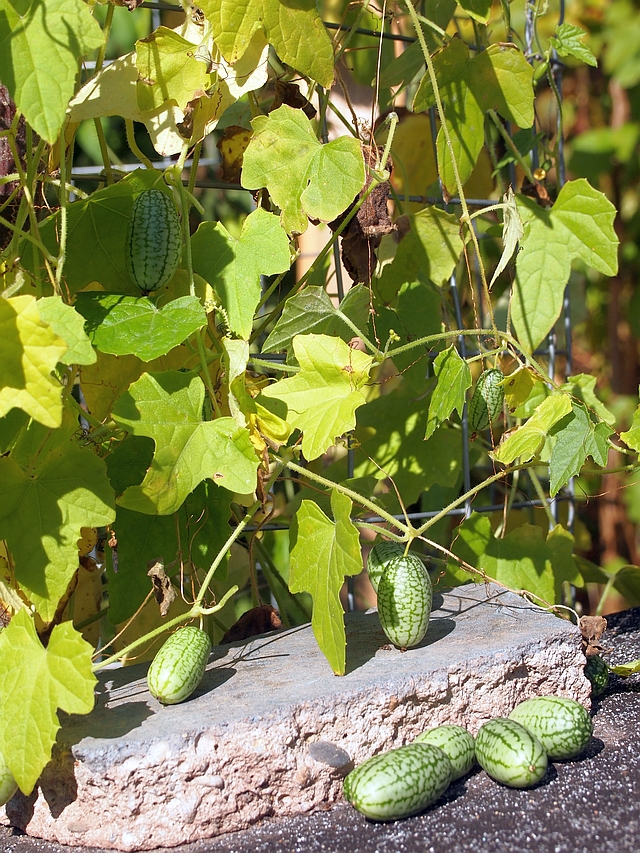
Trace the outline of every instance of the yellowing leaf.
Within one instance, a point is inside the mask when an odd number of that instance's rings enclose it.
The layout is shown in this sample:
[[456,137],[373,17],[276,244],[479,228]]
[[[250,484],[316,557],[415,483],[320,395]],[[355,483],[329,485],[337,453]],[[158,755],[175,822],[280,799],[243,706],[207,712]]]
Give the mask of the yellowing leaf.
[[522,462],[528,462],[539,452],[551,427],[572,410],[571,401],[568,395],[562,394],[556,394],[546,398],[538,407],[530,419],[523,425],[510,432],[501,443],[496,451],[489,453],[493,458],[504,464],[509,464],[519,457]]
[[203,94],[208,85],[209,77],[204,59],[199,56],[196,45],[189,41],[173,30],[160,26],[148,36],[136,42],[136,65],[139,75],[137,82],[137,98],[138,104],[143,112],[159,108],[172,99],[183,110],[197,93]]
[[518,243],[521,239],[524,233],[522,222],[519,214],[512,187],[510,186],[503,197],[503,251],[489,284],[490,289],[498,277],[515,253]]
[[56,711],[58,707],[67,713],[88,714],[94,706],[94,687],[96,680],[91,667],[92,648],[68,622],[54,626],[46,650],[38,638],[32,618],[26,609],[20,609],[0,636],[0,751],[24,794],[30,794],[44,768],[50,759],[52,748],[60,725]]
[[506,377],[503,383],[505,398],[508,408],[513,412],[528,398],[535,383],[536,379],[530,370],[526,367],[522,366]]
[[293,532],[295,543],[291,552],[291,565],[289,587],[291,592],[309,592],[313,599],[312,627],[319,646],[335,673],[340,675],[344,674],[346,667],[346,638],[344,626],[344,614],[339,595],[345,577],[359,574],[362,569],[362,561],[358,531],[350,519],[352,504],[350,499],[334,490],[331,496],[331,507],[335,521],[331,521],[313,501],[303,500],[295,518]]
[[355,410],[366,402],[365,394],[360,390],[367,381],[372,358],[364,353],[352,349],[341,340],[323,335],[299,335],[294,338],[293,350],[302,370],[297,375],[278,381],[264,390],[261,396],[283,401],[288,408],[287,421],[294,428],[300,429],[303,433],[302,450],[307,460],[312,460],[323,454],[336,438],[355,427]]
[[61,384],[52,378],[51,372],[67,351],[67,345],[41,317],[34,296],[17,296],[9,299],[0,299],[0,418],[14,407],[22,409],[33,418],[46,426],[53,428],[60,426],[62,419]]

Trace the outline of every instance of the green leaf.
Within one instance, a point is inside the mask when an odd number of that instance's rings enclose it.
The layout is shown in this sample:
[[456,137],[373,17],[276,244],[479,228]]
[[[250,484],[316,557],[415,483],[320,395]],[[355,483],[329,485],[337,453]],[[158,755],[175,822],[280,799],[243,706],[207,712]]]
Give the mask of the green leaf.
[[361,389],[367,381],[372,361],[371,357],[357,350],[352,349],[341,340],[323,335],[305,335],[294,338],[293,350],[301,369],[295,376],[278,381],[262,391],[262,396],[283,401],[288,407],[287,421],[295,429],[299,429],[303,432],[302,450],[307,460],[311,461],[321,455],[333,444],[334,440],[354,427],[356,409],[367,401]]
[[472,377],[471,372],[465,360],[460,357],[454,345],[438,354],[434,362],[434,371],[438,379],[429,404],[429,413],[425,435],[425,439],[429,439],[440,425],[446,421],[456,409],[462,417],[467,391],[472,385]]
[[551,454],[549,466],[550,478],[550,493],[552,497],[574,476],[579,473],[587,457],[591,456],[597,464],[603,467],[607,465],[608,445],[608,438],[614,431],[606,424],[601,422],[596,424],[592,421],[586,408],[582,405],[573,403],[572,412],[555,424],[550,433],[556,439]]
[[25,295],[0,300],[0,417],[6,415],[12,408],[20,408],[37,421],[51,428],[60,426],[62,419],[62,387],[51,375],[57,363],[61,361],[68,349],[67,344],[41,316],[35,298]]
[[[147,571],[149,561],[161,560],[169,577],[174,577],[181,571],[181,567],[191,565],[207,571],[230,534],[229,526],[231,493],[225,489],[220,489],[211,482],[203,482],[188,496],[180,509],[173,515],[147,515],[118,506],[115,522],[111,526],[117,538],[118,572],[108,570],[109,610],[108,619],[113,624],[118,624],[130,618],[142,603],[152,587]],[[225,580],[227,561],[226,556],[216,571],[215,578]]]
[[280,60],[326,88],[333,84],[333,48],[317,9],[315,0],[298,0],[294,3],[286,3],[281,0],[204,0],[200,5],[211,24],[216,45],[226,60],[233,65],[242,57],[252,41],[258,38],[267,40],[274,48]]
[[260,275],[271,275],[289,270],[291,259],[288,238],[277,217],[259,207],[245,218],[239,239],[233,238],[221,223],[202,222],[192,240],[193,269],[212,286],[227,313],[231,331],[247,340],[251,333],[254,313],[260,299]]
[[[533,70],[520,50],[511,44],[492,44],[471,59],[468,47],[460,38],[454,37],[448,44],[434,55],[433,60],[446,118],[461,181],[465,183],[470,177],[484,143],[484,116],[489,109],[497,110],[504,118],[523,128],[533,125]],[[446,145],[443,132],[440,128],[437,138],[439,171],[446,189],[451,195],[457,190],[449,151]],[[413,104],[413,112],[422,112],[436,104],[429,76],[425,74],[416,93]]]
[[627,445],[631,449],[640,452],[640,405],[635,411],[633,415],[632,424],[629,430],[620,433],[620,437]]
[[81,0],[0,0],[0,78],[7,87],[14,101],[36,133],[51,144],[55,142],[62,127],[68,103],[73,95],[79,59],[103,44],[104,36],[86,3]]
[[480,22],[485,24],[489,21],[491,10],[492,0],[459,0],[459,5],[468,13],[470,17]]
[[6,539],[15,560],[16,578],[46,623],[53,618],[59,600],[65,592],[78,564],[78,541],[81,527],[106,526],[115,518],[113,492],[106,477],[105,464],[92,450],[78,445],[72,436],[78,425],[71,416],[62,429],[53,432],[38,424],[31,424],[11,456],[0,458],[0,538]]
[[202,95],[209,87],[210,77],[204,57],[199,58],[198,47],[171,29],[161,26],[147,37],[136,42],[136,65],[139,75],[136,85],[138,105],[142,111],[156,110],[160,108],[168,101],[173,101],[184,111],[189,102]]
[[593,67],[597,67],[597,60],[589,47],[583,43],[582,39],[587,35],[586,31],[580,27],[565,22],[559,25],[554,36],[550,38],[550,43],[560,56],[572,56]]
[[196,374],[171,371],[160,373],[146,373],[117,400],[113,410],[113,419],[135,435],[149,436],[156,443],[153,461],[142,483],[128,488],[118,500],[120,506],[143,513],[165,515],[178,511],[187,496],[199,483],[208,478],[233,492],[247,494],[255,490],[258,461],[246,430],[238,428],[233,418],[219,418],[213,421],[201,421],[205,390],[202,381]]
[[23,793],[29,796],[49,759],[60,725],[56,709],[75,714],[87,714],[93,709],[95,677],[92,672],[91,656],[94,650],[68,622],[54,626],[46,650],[38,638],[33,621],[27,609],[23,609],[14,615],[10,623],[0,634],[0,695],[4,698],[0,704],[0,751]]
[[346,667],[346,639],[342,606],[339,595],[345,577],[359,574],[362,570],[362,561],[358,531],[350,519],[352,504],[349,498],[333,490],[331,498],[331,506],[335,521],[331,521],[312,501],[303,500],[295,518],[292,533],[293,546],[290,557],[291,561],[289,588],[292,593],[309,592],[313,599],[312,628],[319,646],[334,672],[339,675],[344,675]]
[[572,410],[570,398],[564,394],[554,394],[544,399],[536,409],[533,415],[526,423],[507,434],[496,451],[489,454],[494,459],[506,465],[512,462],[519,457],[521,462],[528,462],[540,451],[547,435],[553,426]]
[[405,283],[416,281],[430,281],[439,286],[443,285],[448,281],[458,262],[464,244],[460,234],[460,225],[455,215],[434,207],[428,207],[413,215],[400,217],[396,224],[402,233],[408,229],[398,245],[393,261],[389,264],[385,264],[376,289],[385,303],[391,302]]
[[592,188],[586,180],[578,179],[563,186],[551,210],[542,209],[534,200],[519,196],[518,206],[524,225],[524,234],[516,264],[517,275],[511,305],[512,322],[521,343],[528,351],[533,351],[552,328],[561,313],[564,290],[569,278],[572,261],[580,259],[587,265],[609,276],[615,275],[618,267],[617,256],[618,239],[614,229],[615,207],[602,193]]
[[360,142],[353,137],[340,137],[325,145],[318,141],[311,123],[302,111],[283,105],[266,116],[262,115],[253,119],[254,134],[244,154],[241,184],[248,189],[267,188],[273,201],[282,211],[282,225],[288,233],[303,233],[307,227],[309,218],[330,222],[343,213],[363,187],[365,180],[365,168]]
[[92,347],[91,342],[85,332],[83,319],[73,306],[65,304],[59,296],[53,296],[40,299],[37,304],[40,315],[44,322],[49,324],[55,333],[59,336],[68,344],[69,348],[61,359],[61,363],[69,365],[73,364],[82,365],[95,364],[97,357]]
[[637,672],[640,672],[640,659],[626,663],[609,667],[610,671],[621,677],[625,678]]
[[78,294],[76,300],[76,309],[86,320],[85,328],[95,347],[104,352],[116,355],[133,354],[147,362],[166,354],[187,339],[206,324],[206,314],[199,299],[194,296],[185,296],[174,300],[159,308],[153,300],[147,297],[135,297],[112,293],[87,292]]
[[[518,527],[502,539],[494,538],[489,517],[473,512],[470,517],[457,527],[452,550],[456,555],[491,578],[514,590],[526,590],[549,604],[562,602],[562,585],[565,581],[572,583],[580,580],[572,555],[574,537],[558,524],[545,539],[543,530],[539,527],[527,524]],[[478,576],[466,572],[452,562],[447,568],[460,582],[471,577],[477,581]]]
[[572,374],[568,379],[560,388],[568,393],[584,404],[591,413],[604,422],[612,426],[615,424],[616,416],[611,412],[607,408],[597,396],[595,392],[595,388],[597,380],[597,376],[588,374]]
[[290,348],[295,335],[312,334],[339,335],[348,342],[354,335],[353,329],[344,322],[341,313],[350,318],[359,328],[366,329],[370,297],[368,288],[360,284],[350,289],[337,310],[323,286],[309,286],[287,300],[282,315],[262,347],[263,352],[276,352]]

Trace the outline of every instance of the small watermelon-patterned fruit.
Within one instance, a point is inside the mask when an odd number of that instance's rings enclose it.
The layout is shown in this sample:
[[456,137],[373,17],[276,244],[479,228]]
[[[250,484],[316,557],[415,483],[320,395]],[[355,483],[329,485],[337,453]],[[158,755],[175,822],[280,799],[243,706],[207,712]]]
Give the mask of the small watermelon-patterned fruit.
[[208,635],[198,627],[187,626],[179,629],[167,639],[155,656],[148,671],[147,680],[150,693],[164,704],[177,704],[187,699],[199,684],[202,679],[211,648],[211,642]]
[[377,597],[378,613],[381,625],[386,635],[393,644],[400,648],[409,648],[418,644],[426,635],[432,604],[432,585],[426,568],[418,556],[411,554],[396,557],[386,564],[378,584]]
[[159,289],[171,279],[177,269],[182,253],[180,220],[175,206],[171,198],[165,193],[157,189],[148,189],[139,194],[134,202],[128,232],[126,246],[126,256],[127,268],[134,283],[145,293]]
[[548,756],[539,740],[527,729],[515,720],[504,718],[495,718],[482,725],[475,738],[475,751],[477,761],[487,774],[497,781],[514,788],[524,788],[532,786],[539,782],[545,774],[548,764]]
[[384,568],[391,560],[404,554],[404,547],[398,543],[390,541],[382,541],[373,546],[369,554],[367,560],[367,570],[370,582],[377,593],[380,578]]
[[468,773],[475,764],[475,744],[473,736],[464,727],[456,725],[442,725],[422,733],[415,739],[414,743],[422,742],[434,744],[442,749],[449,757],[452,767],[452,782]]
[[605,661],[600,656],[596,655],[588,659],[584,669],[584,673],[591,683],[592,687],[592,696],[599,696],[607,687],[609,679],[609,668]]
[[474,393],[469,404],[469,425],[472,433],[476,433],[489,427],[498,417],[503,406],[504,394],[504,375],[499,369],[494,368],[483,371],[477,381]]
[[11,799],[18,789],[18,786],[1,753],[0,754],[0,806],[4,805]]
[[440,797],[450,784],[452,773],[451,764],[446,754],[436,745],[424,743],[413,743],[375,756],[357,767],[346,776],[343,786],[344,796],[361,813],[374,820],[384,821],[401,819],[420,812]]
[[564,697],[544,696],[523,701],[510,713],[509,718],[518,722],[535,735],[542,744],[549,758],[553,760],[566,760],[576,756],[582,752],[591,738],[593,730],[593,725],[591,717],[587,710],[575,700]]

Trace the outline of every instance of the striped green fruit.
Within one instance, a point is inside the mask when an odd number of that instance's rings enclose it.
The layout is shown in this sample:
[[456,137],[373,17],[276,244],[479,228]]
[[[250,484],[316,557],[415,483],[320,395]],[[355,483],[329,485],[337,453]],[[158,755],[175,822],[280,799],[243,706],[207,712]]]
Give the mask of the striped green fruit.
[[474,393],[469,404],[469,425],[472,433],[476,433],[487,428],[496,421],[502,409],[504,398],[504,374],[498,369],[492,368],[484,371],[480,376],[477,381]]
[[605,661],[600,656],[596,655],[588,659],[584,669],[584,673],[591,683],[593,696],[598,696],[606,689],[609,679],[609,668]]
[[158,289],[165,285],[173,276],[180,262],[182,251],[181,227],[179,217],[175,206],[168,194],[157,189],[148,189],[139,194],[134,202],[128,230],[126,246],[126,261],[129,274],[132,280],[145,294]]
[[545,774],[548,764],[548,756],[541,742],[526,728],[515,720],[504,718],[495,718],[482,725],[475,738],[475,751],[477,761],[487,774],[497,781],[514,788],[527,788],[539,782]]
[[415,646],[423,639],[427,631],[432,603],[432,585],[427,571],[421,559],[412,553],[393,558],[386,564],[379,580],[377,594],[377,603],[380,622],[384,632],[391,642],[398,647],[403,649]]
[[0,806],[4,805],[11,799],[18,789],[18,786],[1,753],[0,754]]
[[398,543],[390,541],[380,541],[372,547],[367,559],[367,570],[370,582],[377,593],[379,581],[385,566],[394,558],[403,555],[405,548]]
[[452,766],[452,782],[468,773],[475,764],[475,742],[473,737],[464,727],[455,725],[442,725],[422,733],[415,739],[414,743],[424,742],[433,744],[441,748],[449,758]]
[[566,760],[576,756],[582,752],[591,738],[593,730],[593,724],[589,712],[578,702],[569,698],[553,696],[543,696],[520,702],[508,717],[518,722],[535,735],[542,744],[549,758],[553,760]]
[[375,756],[357,767],[346,776],[343,785],[344,796],[361,813],[374,820],[384,821],[401,819],[420,812],[440,797],[450,784],[452,773],[451,763],[443,750],[433,744],[423,743],[413,743]]
[[177,704],[187,699],[201,682],[211,649],[211,641],[205,632],[194,626],[187,626],[179,629],[167,639],[155,656],[148,671],[147,680],[150,693],[164,704]]

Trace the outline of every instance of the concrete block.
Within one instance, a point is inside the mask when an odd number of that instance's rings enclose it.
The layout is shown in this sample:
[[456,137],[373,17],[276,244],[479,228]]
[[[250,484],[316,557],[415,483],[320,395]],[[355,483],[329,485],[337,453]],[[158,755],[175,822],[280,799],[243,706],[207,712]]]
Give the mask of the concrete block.
[[88,716],[65,717],[52,760],[30,798],[19,793],[6,807],[6,819],[31,835],[62,843],[130,851],[177,845],[248,827],[266,818],[298,814],[327,807],[341,797],[342,777],[355,765],[379,752],[409,742],[424,729],[443,723],[462,723],[474,733],[486,719],[508,714],[519,701],[538,695],[564,695],[589,705],[590,686],[584,675],[579,629],[497,588],[479,584],[436,595],[428,633],[421,645],[404,653],[388,645],[375,612],[347,614],[348,672],[343,678],[334,676],[316,644],[309,625],[214,649],[202,685],[185,704],[163,707],[146,691],[146,664],[101,672],[95,710]]

